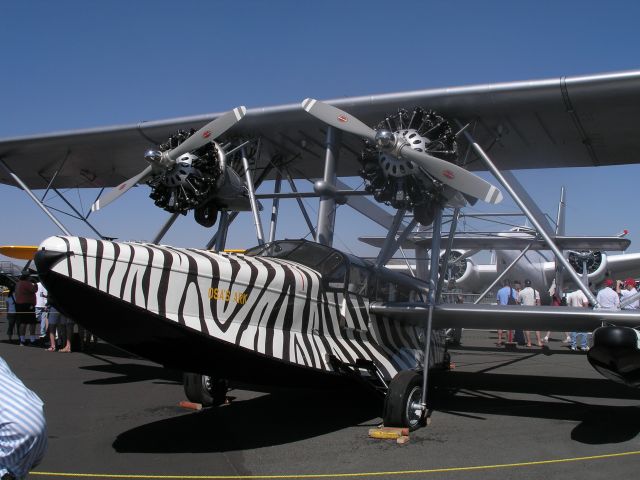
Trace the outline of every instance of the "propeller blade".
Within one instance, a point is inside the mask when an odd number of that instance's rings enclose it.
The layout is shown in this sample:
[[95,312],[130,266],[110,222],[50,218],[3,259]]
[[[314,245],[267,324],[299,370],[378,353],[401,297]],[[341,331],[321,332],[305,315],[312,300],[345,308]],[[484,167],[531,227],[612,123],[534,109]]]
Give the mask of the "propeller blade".
[[91,211],[95,212],[106,206],[118,198],[132,187],[138,183],[152,171],[152,166],[150,165],[141,172],[135,176],[127,180],[111,190],[96,201],[91,207]]
[[168,156],[173,160],[177,159],[180,155],[197,149],[221,135],[238,122],[246,115],[246,108],[243,106],[239,106],[215,119],[204,126],[179,145],[174,149],[168,152]]
[[344,131],[375,141],[376,132],[371,128],[356,118],[345,112],[335,107],[314,99],[307,98],[302,103],[303,109],[313,116],[329,125]]
[[503,197],[500,190],[483,179],[461,167],[454,164],[413,149],[408,144],[401,149],[401,156],[409,159],[425,170],[431,175],[443,183],[450,186],[464,194],[480,199],[488,203],[496,204],[502,201]]

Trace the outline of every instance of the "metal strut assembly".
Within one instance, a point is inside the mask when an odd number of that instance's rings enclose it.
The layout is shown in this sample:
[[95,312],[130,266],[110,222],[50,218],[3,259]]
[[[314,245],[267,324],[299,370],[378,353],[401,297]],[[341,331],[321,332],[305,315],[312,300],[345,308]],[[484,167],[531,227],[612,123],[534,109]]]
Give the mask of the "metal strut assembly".
[[253,179],[249,165],[248,159],[246,153],[246,149],[242,146],[241,152],[243,167],[245,171],[245,175],[248,192],[256,230],[257,238],[259,245],[264,245],[264,237],[263,230],[258,208],[258,204],[255,195]]
[[438,280],[439,266],[439,256],[441,240],[441,234],[443,207],[439,205],[436,209],[432,230],[433,230],[430,260],[429,281],[428,306],[428,314],[424,326],[424,355],[423,378],[421,402],[422,411],[426,416],[427,408],[428,375],[429,369],[429,362],[431,346],[433,315],[436,299],[436,292]]
[[[316,242],[332,247],[335,222],[335,210],[336,202],[335,195],[323,194],[320,199],[319,205],[316,238]],[[339,131],[329,125],[327,129],[326,140],[325,167],[323,181],[323,186],[329,189],[335,189],[336,181],[336,173],[341,137]]]
[[49,210],[33,193],[27,186],[13,171],[5,162],[3,159],[0,159],[0,163],[7,172],[13,179],[27,194],[37,205],[53,222],[66,236],[71,236],[71,234],[64,226]]
[[[507,191],[534,227],[538,233],[553,252],[557,260],[569,274],[574,282],[582,291],[586,296],[594,307],[598,307],[598,302],[587,286],[584,285],[577,273],[570,265],[547,232],[513,188],[484,151],[469,132],[465,130],[463,133],[474,151],[485,164],[495,177]],[[458,121],[459,126],[462,127],[462,123]]]

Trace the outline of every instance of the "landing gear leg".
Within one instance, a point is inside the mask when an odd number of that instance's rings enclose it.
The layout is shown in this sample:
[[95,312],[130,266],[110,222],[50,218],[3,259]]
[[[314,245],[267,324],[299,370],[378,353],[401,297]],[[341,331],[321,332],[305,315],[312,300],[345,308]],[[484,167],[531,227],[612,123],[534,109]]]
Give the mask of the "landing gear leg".
[[223,379],[215,379],[209,376],[192,373],[184,373],[183,380],[184,390],[188,400],[195,403],[199,403],[204,407],[218,406],[224,404],[226,399],[226,394],[228,390],[228,382]]

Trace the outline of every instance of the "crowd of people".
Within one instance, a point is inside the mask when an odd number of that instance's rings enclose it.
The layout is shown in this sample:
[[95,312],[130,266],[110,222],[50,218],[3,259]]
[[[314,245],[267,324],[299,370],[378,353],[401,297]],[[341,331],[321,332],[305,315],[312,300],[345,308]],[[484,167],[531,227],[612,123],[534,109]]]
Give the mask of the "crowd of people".
[[[18,343],[22,346],[42,347],[51,352],[56,352],[68,353],[72,351],[72,341],[75,325],[71,320],[56,309],[51,303],[51,299],[45,287],[28,274],[24,272],[15,285],[10,286],[6,297],[7,317],[7,336],[10,343]],[[87,349],[95,342],[95,338],[88,332],[78,325],[80,351]]]
[[[515,305],[532,306],[546,304],[558,306],[567,306],[585,308],[589,308],[589,300],[581,289],[568,292],[561,296],[556,291],[554,283],[548,293],[548,299],[543,302],[539,291],[532,288],[532,282],[527,279],[524,283],[524,289],[519,281],[505,280],[501,289],[497,291],[496,300],[499,305]],[[623,309],[630,310],[640,309],[640,298],[627,302],[623,301],[637,293],[636,282],[632,277],[622,281],[616,281],[608,277],[602,283],[601,287],[595,294],[599,309],[620,309],[622,301]],[[505,337],[510,341],[514,341],[528,347],[532,346],[531,331],[506,331],[498,330],[497,346],[503,345]],[[588,332],[564,332],[565,336],[563,343],[567,344],[571,350],[589,351]],[[549,331],[543,336],[541,331],[535,331],[536,346],[541,347],[548,343],[551,335]]]

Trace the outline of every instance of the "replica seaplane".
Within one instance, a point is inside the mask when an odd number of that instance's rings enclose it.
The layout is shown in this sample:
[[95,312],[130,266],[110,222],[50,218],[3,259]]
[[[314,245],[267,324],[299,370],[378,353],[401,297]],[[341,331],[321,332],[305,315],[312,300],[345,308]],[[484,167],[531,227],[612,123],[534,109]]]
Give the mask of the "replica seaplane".
[[[417,279],[383,267],[417,224],[432,225],[431,252],[440,252],[443,208],[460,209],[479,200],[494,204],[502,199],[501,191],[470,171],[487,168],[519,206],[556,259],[597,308],[597,302],[555,243],[499,169],[616,164],[630,161],[627,152],[637,150],[637,138],[628,131],[640,112],[635,99],[640,91],[640,71],[615,74],[393,94],[322,102],[309,98],[298,104],[245,111],[242,106],[226,114],[0,141],[0,164],[7,173],[0,180],[19,184],[25,190],[55,186],[119,186],[93,204],[96,211],[139,182],[147,181],[154,201],[173,215],[152,242],[122,242],[73,236],[37,198],[33,198],[66,235],[50,237],[41,244],[34,260],[40,276],[61,310],[105,340],[158,363],[190,372],[184,379],[188,397],[214,406],[223,400],[228,380],[266,384],[315,385],[360,381],[385,395],[384,421],[386,425],[416,428],[426,419],[430,371],[448,364],[441,328],[447,327],[555,329],[596,332],[588,360],[608,378],[634,386],[640,385],[639,313],[620,311],[509,306],[440,304],[442,278],[438,254],[431,255],[429,269]],[[320,197],[317,227],[309,226],[316,241],[274,240],[275,222],[265,243],[260,222],[258,200],[273,198],[275,215],[279,198]],[[332,248],[334,212],[338,203],[346,203],[389,229],[377,259],[371,263]],[[159,244],[176,215],[193,210],[200,225],[213,225],[219,211],[218,229],[206,249],[178,248]],[[238,211],[250,209],[255,219],[258,246],[243,253],[224,252],[226,232]],[[365,194],[398,210],[392,217],[362,204],[362,193],[343,189],[335,177],[357,175],[365,179]],[[320,178],[312,192],[297,192],[291,178]],[[273,194],[254,193],[264,180],[275,180]],[[293,193],[280,193],[281,179],[289,180]],[[452,223],[445,254],[447,259],[456,229]],[[148,165],[140,172],[141,151],[156,148],[144,156]],[[589,138],[607,139],[606,148]],[[404,224],[405,213],[413,213],[413,221]],[[188,126],[207,122],[197,132]]]
[[[527,226],[514,224],[510,229],[497,231],[486,230],[496,221],[502,226],[512,218],[523,216],[517,213],[474,213],[469,215],[469,220],[476,220],[482,231],[455,232],[445,270],[445,283],[451,291],[479,294],[495,287],[502,278],[530,280],[533,288],[545,293],[553,283],[560,295],[564,289],[577,289],[569,275],[554,258],[544,251],[549,249],[534,229]],[[541,211],[536,216],[552,237],[575,272],[580,276],[583,284],[599,285],[607,276],[618,279],[627,278],[640,278],[640,253],[611,254],[611,252],[627,250],[631,242],[626,236],[630,233],[626,229],[613,236],[566,236],[565,228],[566,191],[562,187],[555,225],[551,225]],[[418,252],[427,250],[430,246],[432,235],[428,229],[417,228],[403,241],[402,248]],[[387,267],[397,271],[415,270],[416,265],[398,258]],[[358,239],[372,246],[381,247],[384,243],[385,237],[362,236]],[[489,250],[493,251],[490,263],[479,263],[472,256]],[[532,199],[529,203],[533,210],[539,210]],[[441,263],[445,260],[441,251]]]

